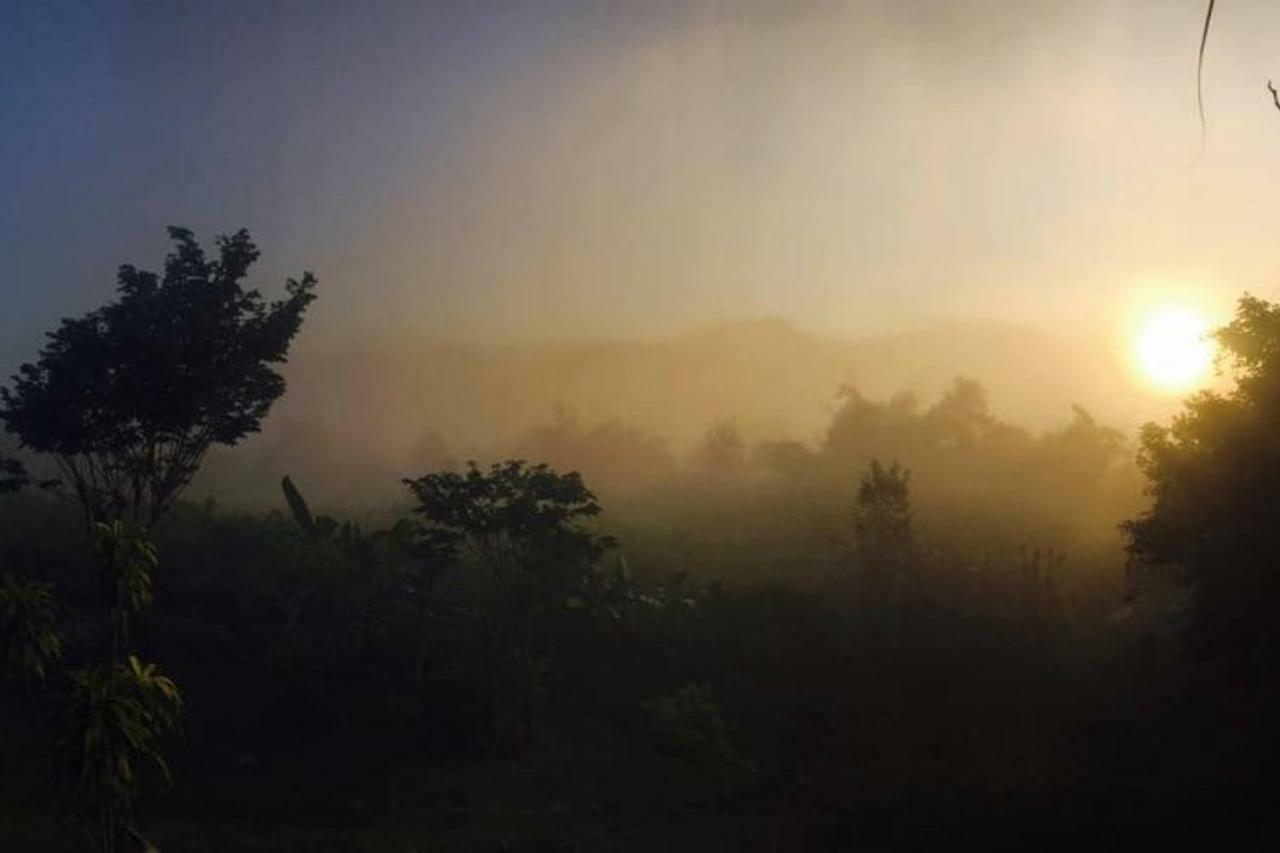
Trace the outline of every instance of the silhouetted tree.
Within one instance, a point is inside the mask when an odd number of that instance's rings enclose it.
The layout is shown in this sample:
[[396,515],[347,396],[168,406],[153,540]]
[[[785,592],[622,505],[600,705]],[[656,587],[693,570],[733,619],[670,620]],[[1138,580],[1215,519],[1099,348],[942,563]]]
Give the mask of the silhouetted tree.
[[970,449],[984,439],[997,425],[996,419],[989,413],[986,389],[977,381],[963,377],[956,377],[951,387],[945,394],[924,416],[930,435],[938,446],[950,449]]
[[664,441],[613,419],[586,428],[572,411],[559,405],[552,423],[534,428],[518,442],[517,447],[521,455],[542,460],[556,468],[582,471],[602,493],[628,492],[650,487],[672,473],[673,461]]
[[842,386],[837,395],[843,401],[828,428],[823,449],[833,460],[861,465],[874,453],[900,458],[921,445],[919,437],[923,427],[919,413],[919,402],[915,396],[904,391],[883,402],[871,401],[851,386]]
[[[1099,489],[1106,484],[1110,476],[1132,464],[1132,450],[1121,432],[1098,422],[1089,412],[1079,405],[1073,405],[1073,419],[1063,428],[1047,432],[1039,438],[1031,459],[1032,469],[1045,484],[1039,498],[1055,500],[1054,493],[1074,495],[1077,500],[1097,502]],[[1091,507],[1083,507],[1083,511],[1091,511]]]
[[429,561],[456,561],[465,555],[487,571],[492,593],[488,631],[492,654],[491,675],[494,681],[494,729],[505,751],[518,752],[526,746],[533,732],[540,687],[549,665],[544,640],[552,615],[594,599],[599,559],[614,541],[580,528],[577,521],[597,515],[601,508],[576,471],[561,475],[544,464],[531,465],[511,459],[482,471],[472,462],[465,473],[440,472],[404,481],[417,499],[418,551]]
[[273,365],[282,363],[314,294],[315,278],[309,273],[286,282],[287,299],[269,303],[242,282],[260,253],[245,230],[217,238],[218,259],[209,260],[188,229],[169,228],[175,248],[166,260],[163,277],[124,264],[118,272],[118,299],[78,319],[64,319],[33,363],[23,364],[11,387],[0,389],[0,421],[29,449],[54,455],[64,479],[71,485],[90,524],[122,517],[137,527],[150,527],[161,518],[193,476],[211,444],[233,445],[255,430],[286,385]]
[[1139,464],[1149,480],[1150,510],[1124,525],[1130,551],[1141,570],[1174,566],[1193,589],[1195,606],[1193,624],[1196,649],[1262,676],[1280,663],[1280,574],[1274,569],[1280,548],[1280,422],[1280,305],[1246,295],[1239,301],[1233,321],[1215,333],[1224,360],[1234,370],[1235,388],[1225,393],[1202,391],[1185,402],[1184,410],[1167,427],[1148,423],[1142,430]]
[[856,550],[860,563],[878,577],[899,574],[908,567],[910,559],[911,539],[910,473],[895,463],[888,467],[873,459],[860,481],[854,512],[854,534]]
[[551,606],[578,592],[586,576],[614,540],[581,529],[575,522],[598,514],[601,507],[578,473],[559,474],[544,464],[529,465],[519,460],[508,460],[483,471],[470,462],[465,473],[438,472],[405,482],[419,503],[414,510],[419,518],[418,545],[433,554],[455,559],[465,553],[486,569],[500,588],[523,599],[530,606]]
[[708,431],[695,453],[696,464],[708,475],[717,479],[728,479],[736,476],[741,472],[745,457],[745,446],[735,425],[731,422],[725,421],[718,424]]

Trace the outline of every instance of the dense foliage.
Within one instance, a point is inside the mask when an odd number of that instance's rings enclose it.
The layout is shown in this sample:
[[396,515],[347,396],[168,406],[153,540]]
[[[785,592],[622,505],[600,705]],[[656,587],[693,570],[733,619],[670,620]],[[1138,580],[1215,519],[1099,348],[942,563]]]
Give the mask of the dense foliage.
[[[283,361],[313,295],[315,280],[310,274],[287,282],[288,299],[270,304],[241,284],[259,254],[245,230],[218,239],[219,258],[210,262],[187,229],[169,228],[176,250],[167,258],[163,277],[124,265],[118,273],[118,299],[78,319],[63,320],[34,364],[24,364],[10,388],[0,388],[0,419],[26,450],[52,455],[75,494],[93,541],[80,560],[88,569],[67,655],[81,666],[51,676],[50,667],[64,652],[63,636],[55,622],[53,586],[6,575],[0,590],[0,631],[7,653],[6,672],[48,688],[35,694],[36,704],[62,704],[66,720],[58,745],[71,779],[70,794],[94,844],[105,853],[115,853],[126,843],[148,844],[131,824],[133,797],[140,783],[136,762],[149,759],[169,776],[160,741],[179,726],[182,702],[175,682],[137,656],[131,627],[151,605],[159,554],[146,534],[172,507],[212,444],[233,444],[255,430],[285,386],[273,366]],[[0,492],[20,492],[29,482],[23,463],[0,455]]]
[[[715,425],[684,460],[644,433],[613,423],[585,429],[568,413],[523,439],[532,459],[439,468],[403,481],[410,503],[359,518],[317,512],[291,477],[283,477],[276,510],[253,514],[169,498],[171,514],[99,518],[89,529],[57,491],[15,489],[0,500],[0,638],[7,678],[0,684],[0,725],[17,734],[1,743],[0,839],[20,849],[77,849],[56,802],[70,807],[99,850],[113,852],[148,838],[171,849],[792,849],[1008,847],[1035,839],[1038,849],[1187,840],[1203,821],[1233,818],[1260,835],[1270,808],[1267,689],[1275,599],[1268,564],[1278,456],[1266,427],[1280,418],[1280,307],[1248,298],[1219,337],[1239,380],[1232,392],[1197,395],[1171,427],[1144,431],[1141,462],[1151,484],[1151,509],[1127,525],[1130,567],[1190,581],[1196,603],[1193,637],[1213,638],[1215,682],[1186,678],[1179,597],[1149,585],[1129,588],[1116,523],[1136,506],[1130,453],[1122,437],[1077,407],[1064,427],[1037,435],[995,417],[979,384],[961,378],[931,406],[903,394],[878,402],[846,388],[821,441],[747,440],[729,420]],[[64,788],[30,784],[53,762]],[[217,435],[232,439],[251,427],[248,413]],[[280,389],[265,380],[257,406]]]
[[5,667],[2,672],[20,679],[44,680],[52,664],[62,655],[62,639],[56,628],[55,607],[51,586],[46,583],[24,580],[12,574],[5,574],[0,580],[0,648],[4,649]]
[[79,318],[65,320],[49,337],[36,362],[23,365],[9,387],[0,389],[0,422],[30,450],[53,455],[66,482],[73,489],[90,523],[126,517],[134,525],[152,526],[162,517],[193,476],[211,444],[234,444],[255,430],[285,386],[274,366],[283,362],[314,294],[315,279],[309,273],[286,282],[287,299],[269,304],[243,281],[260,253],[245,230],[217,238],[218,257],[210,260],[187,228],[168,229],[176,248],[166,259],[163,277],[125,264],[118,272],[117,300]]
[[583,590],[586,577],[614,541],[579,528],[574,523],[600,514],[600,506],[578,473],[559,474],[544,464],[532,465],[513,460],[492,465],[486,473],[470,462],[465,473],[439,472],[404,482],[417,500],[419,550],[430,559],[451,562],[465,556],[484,568],[507,595],[516,596],[522,609],[553,605]]
[[160,748],[160,739],[179,728],[182,702],[176,685],[152,664],[144,664],[131,654],[124,659],[69,673],[70,689],[63,747],[74,802],[91,824],[102,853],[113,853],[121,848],[126,836],[141,839],[127,821],[139,781],[138,760],[150,761],[168,778],[169,770]]
[[1195,592],[1194,638],[1201,653],[1248,673],[1251,678],[1280,682],[1280,629],[1274,615],[1280,603],[1280,575],[1274,570],[1280,531],[1280,445],[1275,428],[1280,421],[1280,306],[1247,295],[1239,303],[1235,318],[1215,335],[1235,385],[1228,392],[1204,391],[1192,397],[1170,426],[1149,425],[1143,430],[1140,463],[1150,483],[1151,508],[1126,526],[1131,551],[1143,570],[1169,569],[1181,575]]

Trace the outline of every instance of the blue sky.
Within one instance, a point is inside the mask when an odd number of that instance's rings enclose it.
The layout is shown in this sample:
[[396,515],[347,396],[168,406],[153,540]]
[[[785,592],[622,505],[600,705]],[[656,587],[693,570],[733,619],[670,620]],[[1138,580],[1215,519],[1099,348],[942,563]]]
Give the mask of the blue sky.
[[1198,290],[1216,304],[1279,284],[1272,234],[1280,213],[1280,120],[1261,95],[1268,74],[1280,76],[1279,13],[1261,0],[1224,7],[1208,57],[1209,147],[1201,159],[1194,107],[1194,50],[1200,2],[1026,1],[711,2],[195,3],[0,3],[0,22],[0,362],[28,356],[57,317],[90,309],[110,294],[117,264],[160,265],[165,224],[185,224],[204,236],[248,226],[264,250],[259,284],[271,292],[285,274],[313,268],[323,285],[309,334],[316,345],[344,336],[585,337],[658,333],[727,318],[776,315],[829,334],[859,334],[953,320],[992,318],[1048,327],[1106,328],[1141,289]]

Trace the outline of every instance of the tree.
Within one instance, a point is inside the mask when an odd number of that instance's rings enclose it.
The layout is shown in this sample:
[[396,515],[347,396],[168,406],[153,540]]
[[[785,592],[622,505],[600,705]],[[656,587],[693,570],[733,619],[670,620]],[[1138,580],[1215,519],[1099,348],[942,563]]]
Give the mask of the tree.
[[892,576],[904,572],[910,563],[911,541],[910,472],[903,469],[895,462],[887,468],[874,458],[860,480],[854,512],[854,528],[855,546],[859,560],[875,577]]
[[745,457],[745,445],[734,423],[730,421],[724,421],[717,424],[705,434],[702,442],[695,451],[694,461],[699,469],[714,480],[719,482],[730,481],[741,473]]
[[924,425],[933,444],[946,449],[967,450],[974,448],[998,427],[998,421],[989,413],[986,389],[977,381],[963,377],[955,377],[951,386],[941,399],[923,415]]
[[131,803],[139,784],[135,763],[143,761],[155,764],[167,782],[171,778],[160,748],[161,739],[179,728],[183,704],[177,686],[152,663],[143,663],[131,649],[130,622],[152,604],[153,574],[158,564],[156,549],[146,537],[117,520],[96,523],[93,529],[95,556],[100,581],[110,602],[112,657],[99,665],[68,672],[70,683],[69,704],[62,747],[72,781],[72,797],[104,852],[117,850],[125,834],[151,850],[130,822]]
[[616,420],[605,421],[586,427],[572,410],[557,405],[554,422],[531,429],[518,443],[517,447],[525,458],[538,458],[559,469],[579,470],[590,476],[596,487],[607,493],[630,493],[656,485],[673,472],[674,461],[664,441]]
[[840,388],[837,397],[843,401],[834,416],[826,434],[823,450],[833,460],[861,465],[873,454],[904,458],[921,448],[922,425],[918,400],[910,393],[900,393],[885,402],[873,401],[863,396],[856,388],[847,385]]
[[130,824],[131,805],[138,786],[138,764],[145,761],[155,765],[167,781],[170,772],[160,749],[159,740],[180,727],[182,700],[176,685],[152,665],[130,655],[123,660],[70,672],[71,692],[66,724],[64,747],[75,802],[90,825],[102,853],[115,853],[126,835],[145,845],[145,841]]
[[1223,362],[1234,375],[1234,388],[1224,393],[1205,391],[1192,396],[1169,426],[1147,424],[1142,430],[1139,463],[1148,480],[1149,510],[1122,525],[1138,575],[1172,567],[1193,592],[1192,646],[1203,654],[1260,677],[1280,665],[1280,626],[1275,617],[1280,604],[1280,574],[1274,569],[1280,546],[1280,421],[1280,306],[1248,295],[1240,299],[1233,321],[1215,333]]
[[130,617],[140,614],[152,603],[153,575],[158,566],[158,556],[154,545],[143,535],[129,529],[119,519],[108,523],[98,522],[94,529],[95,560],[105,600],[110,602],[113,656],[118,660],[130,646]]
[[418,516],[417,549],[439,563],[469,556],[486,569],[501,591],[521,599],[526,606],[551,607],[578,593],[603,553],[615,544],[611,538],[595,535],[577,526],[577,521],[598,515],[602,508],[577,472],[559,474],[544,464],[530,465],[521,460],[508,460],[483,471],[472,461],[464,474],[442,471],[404,482],[419,502],[414,511]]
[[122,517],[135,527],[150,528],[164,515],[194,475],[210,445],[233,445],[255,431],[286,385],[274,366],[283,363],[313,296],[316,279],[309,273],[286,282],[287,298],[269,303],[242,283],[260,253],[245,230],[217,238],[218,258],[210,261],[189,230],[171,227],[167,230],[176,247],[166,260],[163,276],[124,265],[118,271],[117,299],[77,319],[64,319],[34,362],[22,365],[10,388],[0,389],[0,422],[29,449],[54,456],[65,481],[73,488],[89,525]]
[[39,686],[66,686],[52,694],[68,703],[59,748],[69,782],[69,794],[100,850],[115,853],[127,835],[145,849],[153,849],[130,823],[131,803],[140,783],[136,765],[141,761],[155,763],[167,781],[170,775],[160,747],[161,738],[179,729],[183,701],[175,684],[152,664],[142,662],[128,647],[129,616],[142,612],[151,601],[151,575],[156,563],[154,547],[142,536],[128,532],[119,520],[95,527],[95,550],[103,581],[112,591],[113,648],[111,657],[97,666],[58,672],[56,682],[49,672],[62,656],[64,641],[56,623],[55,602],[50,584],[23,580],[10,573],[0,577],[0,673]]
[[439,568],[467,558],[486,571],[491,596],[485,626],[492,657],[486,668],[493,681],[493,727],[506,752],[520,752],[532,736],[541,683],[548,668],[546,636],[555,614],[568,612],[577,603],[592,603],[608,585],[600,583],[599,560],[615,541],[580,528],[578,521],[599,515],[600,506],[577,472],[559,474],[544,464],[531,465],[519,460],[508,460],[481,471],[472,461],[464,474],[443,471],[405,482],[418,501],[416,550],[426,565]]

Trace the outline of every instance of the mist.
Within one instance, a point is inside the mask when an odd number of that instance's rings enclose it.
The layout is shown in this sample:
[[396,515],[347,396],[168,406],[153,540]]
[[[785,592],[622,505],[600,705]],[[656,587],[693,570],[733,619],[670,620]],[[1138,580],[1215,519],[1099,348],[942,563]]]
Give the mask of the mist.
[[[1037,429],[1062,421],[1077,402],[1125,431],[1176,409],[1177,397],[1146,388],[1131,367],[1134,314],[1142,300],[1194,299],[1215,322],[1225,318],[1238,291],[1269,292],[1274,126],[1259,95],[1267,70],[1268,4],[1237,4],[1222,14],[1205,75],[1209,124],[1202,153],[1195,108],[1196,3],[899,3],[694,3],[624,4],[382,4],[376,14],[283,8],[220,17],[194,6],[178,17],[15,6],[8,38],[14,77],[26,82],[0,99],[11,190],[0,204],[0,249],[9,260],[0,360],[16,368],[55,321],[106,298],[116,264],[162,253],[157,223],[177,222],[207,233],[245,224],[266,248],[262,280],[305,266],[328,283],[291,370],[294,391],[273,420],[316,419],[348,444],[400,460],[422,431],[464,437],[461,456],[503,443],[563,405],[594,421],[618,418],[685,444],[716,419],[740,419],[750,432],[813,438],[841,385],[935,396],[959,373],[988,384],[996,410]],[[792,353],[771,333],[744,330],[777,322],[803,341]],[[722,350],[686,378],[677,364],[705,347]],[[599,361],[560,378],[531,364]],[[630,359],[654,388],[626,391]],[[526,375],[497,364],[530,361]],[[770,381],[742,387],[761,368]]]
[[666,336],[715,322],[779,316],[805,330],[845,339],[978,319],[1074,333],[1097,349],[1117,347],[1117,303],[1152,276],[1170,290],[1197,289],[1222,313],[1240,288],[1264,289],[1275,273],[1267,254],[1276,129],[1265,109],[1269,30],[1277,23],[1269,3],[1238,3],[1222,14],[1204,79],[1209,122],[1203,156],[1194,100],[1198,3],[1099,3],[1071,3],[810,3],[503,4],[483,11],[466,4],[381,4],[377,13],[276,8],[221,16],[194,6],[179,16],[17,5],[5,37],[12,78],[25,81],[0,100],[9,190],[0,210],[9,275],[5,359],[15,363],[53,320],[106,296],[115,264],[163,251],[155,223],[177,222],[207,233],[245,225],[270,249],[267,262],[278,270],[312,267],[332,284],[306,344],[429,337],[572,340]]
[[32,850],[750,850],[1083,848],[1196,842],[1221,849],[1231,826],[1259,850],[1277,836],[1272,776],[1280,701],[1279,482],[1280,186],[1280,6],[1260,0],[529,0],[135,4],[20,1],[0,8],[0,729],[0,848]]

